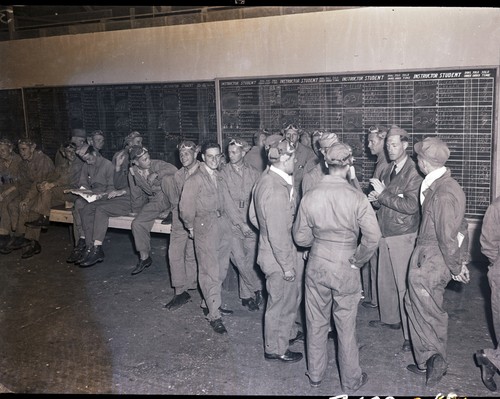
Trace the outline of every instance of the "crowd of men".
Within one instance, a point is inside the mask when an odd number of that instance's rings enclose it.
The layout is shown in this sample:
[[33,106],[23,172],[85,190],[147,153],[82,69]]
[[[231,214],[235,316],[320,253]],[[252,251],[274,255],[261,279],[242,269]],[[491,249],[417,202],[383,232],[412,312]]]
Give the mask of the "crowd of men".
[[[84,129],[72,129],[71,139],[60,146],[54,161],[37,148],[32,139],[20,139],[17,144],[19,155],[14,151],[14,144],[6,139],[0,139],[0,253],[5,254],[21,249],[21,258],[31,258],[41,252],[40,231],[49,226],[50,209],[57,205],[72,206],[75,246],[66,261],[87,268],[105,260],[103,244],[110,216],[133,215],[132,232],[139,259],[131,275],[136,275],[152,265],[150,232],[156,218],[172,224],[167,257],[174,297],[164,306],[174,312],[192,299],[189,291],[201,289],[203,312],[215,333],[227,334],[222,317],[234,312],[222,306],[222,285],[231,263],[237,268],[241,305],[253,312],[264,306],[264,358],[291,363],[302,360],[303,354],[290,349],[297,341],[306,341],[308,378],[312,387],[318,387],[326,375],[328,339],[336,336],[341,388],[355,392],[369,379],[360,364],[356,332],[357,305],[378,309],[379,319],[368,322],[371,328],[402,330],[402,351],[413,351],[415,363],[407,366],[409,371],[425,377],[427,386],[435,386],[447,372],[447,342],[448,316],[443,306],[444,289],[451,279],[464,283],[469,282],[467,222],[465,218],[465,194],[446,166],[451,150],[438,137],[428,137],[414,145],[417,163],[409,155],[410,134],[399,126],[372,126],[367,133],[368,148],[377,160],[369,191],[364,193],[356,177],[352,149],[332,132],[303,133],[291,124],[279,132],[257,131],[252,145],[241,139],[231,139],[224,149],[216,142],[195,143],[186,139],[177,145],[181,168],[163,160],[151,159],[140,132],[133,131],[124,138],[123,147],[109,160],[101,155],[106,133],[97,130],[88,135]],[[488,212],[480,242],[492,264],[489,274],[492,292],[498,293],[494,272],[500,245],[497,227],[500,207],[498,200]],[[500,366],[500,355],[491,349],[476,352],[484,383],[491,390],[497,390],[493,378]],[[89,202],[75,193],[79,188],[96,195],[97,200]],[[500,309],[498,296],[492,295],[494,313]]]

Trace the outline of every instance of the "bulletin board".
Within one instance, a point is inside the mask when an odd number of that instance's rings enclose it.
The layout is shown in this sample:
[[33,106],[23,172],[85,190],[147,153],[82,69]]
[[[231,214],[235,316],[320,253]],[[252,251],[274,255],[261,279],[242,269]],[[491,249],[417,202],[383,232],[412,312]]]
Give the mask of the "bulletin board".
[[341,140],[351,144],[354,153],[357,176],[366,191],[369,187],[368,179],[373,175],[376,160],[367,149],[367,128],[375,124],[390,125],[395,124],[407,130],[410,135],[409,152],[413,154],[413,145],[429,136],[438,136],[448,144],[452,153],[447,163],[453,177],[463,186],[467,199],[466,216],[471,219],[481,219],[492,197],[493,148],[495,132],[497,68],[460,69],[401,71],[276,77],[259,77],[236,79],[221,79],[217,81],[220,100],[220,135],[224,141],[235,136],[250,140],[257,129],[277,131],[292,123],[307,131],[322,130],[336,132]]

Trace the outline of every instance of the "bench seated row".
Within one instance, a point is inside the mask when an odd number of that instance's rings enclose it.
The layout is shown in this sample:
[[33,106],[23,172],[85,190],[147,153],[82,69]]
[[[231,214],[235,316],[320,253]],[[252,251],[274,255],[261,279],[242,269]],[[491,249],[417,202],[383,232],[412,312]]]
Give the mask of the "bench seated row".
[[[67,208],[64,205],[59,207],[55,207],[51,209],[49,221],[56,222],[73,224],[72,210]],[[109,227],[111,228],[124,229],[131,230],[131,224],[135,216],[129,215],[130,216],[125,216],[109,217]],[[171,224],[162,224],[162,219],[156,219],[151,232],[157,233],[170,234],[171,230]]]

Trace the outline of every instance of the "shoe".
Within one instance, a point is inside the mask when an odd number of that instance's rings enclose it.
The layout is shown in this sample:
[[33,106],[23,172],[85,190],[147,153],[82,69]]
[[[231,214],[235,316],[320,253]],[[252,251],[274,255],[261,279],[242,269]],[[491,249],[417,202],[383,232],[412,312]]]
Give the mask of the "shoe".
[[334,331],[333,330],[328,332],[328,337],[327,335],[328,340],[334,340],[336,335]]
[[253,298],[245,298],[247,299],[242,299],[242,305],[248,308],[249,311],[254,311],[259,310],[259,307]]
[[440,354],[435,354],[427,360],[426,383],[426,386],[432,387],[436,385],[442,378],[446,374],[447,368],[446,364],[443,358]]
[[86,247],[83,251],[80,252],[80,256],[73,262],[75,265],[79,265],[80,264],[90,255],[92,248],[92,246],[88,246],[90,247]]
[[[361,378],[359,382],[353,388],[347,389],[349,391],[354,392],[358,390],[363,386],[365,385],[368,380],[368,377],[366,373],[364,372],[362,372]],[[345,390],[347,390],[345,389],[343,388],[341,389]]]
[[409,340],[404,340],[404,342],[402,346],[402,351],[406,352],[410,352],[411,350],[411,344]]
[[98,245],[96,246],[92,246],[89,252],[88,252],[83,260],[79,262],[79,267],[86,268],[84,267],[89,267],[96,264],[96,263],[101,262],[104,260],[104,253],[102,247],[102,245]]
[[262,292],[261,290],[257,290],[256,292],[255,290],[255,302],[258,307],[260,307],[263,302],[263,297]]
[[161,224],[167,225],[168,224],[172,224],[172,213],[170,212],[161,222]]
[[298,352],[293,352],[289,350],[286,350],[285,354],[282,355],[265,353],[264,356],[266,360],[280,360],[284,362],[295,362],[300,361],[303,357],[302,353]]
[[135,275],[140,273],[146,268],[152,265],[152,259],[149,255],[148,258],[144,260],[140,260],[131,273],[131,275]]
[[1,234],[3,235],[0,235],[0,249],[5,247],[7,245],[10,240],[10,235],[6,234],[6,235]]
[[298,331],[296,337],[289,340],[289,345],[292,345],[296,343],[297,342],[304,342],[305,335],[304,334],[302,331]]
[[189,302],[191,298],[190,294],[186,291],[185,291],[178,295],[174,295],[173,299],[165,305],[165,308],[172,311],[177,309]]
[[316,381],[312,380],[308,373],[306,373],[307,377],[309,378],[309,382],[311,387],[316,388],[320,386],[322,382],[320,379],[320,381]]
[[13,236],[7,244],[4,249],[12,251],[13,250],[15,250],[20,249],[27,246],[31,244],[31,240],[26,239],[24,236]]
[[410,364],[405,368],[409,371],[415,374],[423,376],[424,375],[426,375],[426,369],[421,369],[415,364]]
[[21,258],[26,259],[31,257],[41,252],[41,247],[38,241],[34,240],[29,240],[31,241],[29,245],[23,248],[23,252],[22,253]]
[[481,374],[482,380],[484,384],[489,390],[493,392],[497,390],[497,386],[493,378],[498,371],[499,371],[497,367],[490,361],[486,355],[483,350],[480,350],[475,353],[475,359],[477,363],[481,368]]
[[73,249],[70,255],[66,260],[66,262],[71,263],[73,263],[80,258],[86,247],[85,239],[81,238],[80,237],[77,244]]
[[362,306],[366,308],[378,308],[378,305],[376,304],[371,303],[373,302],[362,302]]
[[210,324],[214,331],[220,334],[226,334],[227,332],[226,328],[225,327],[222,322],[222,320],[223,319],[220,318],[210,321]]
[[401,322],[392,324],[384,323],[378,320],[373,320],[369,322],[369,326],[372,327],[382,327],[389,328],[395,330],[401,329]]
[[233,310],[225,309],[226,308],[219,307],[219,311],[223,316],[226,315],[230,315],[234,313]]
[[38,219],[24,223],[26,227],[35,228],[42,227],[46,227],[50,225],[49,216],[40,215]]

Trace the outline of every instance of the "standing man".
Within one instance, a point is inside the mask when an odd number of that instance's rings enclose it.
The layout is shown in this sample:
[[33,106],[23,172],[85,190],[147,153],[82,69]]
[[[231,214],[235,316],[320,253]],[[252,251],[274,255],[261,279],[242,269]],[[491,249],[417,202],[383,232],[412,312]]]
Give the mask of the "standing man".
[[446,285],[453,279],[463,283],[469,283],[469,271],[466,265],[468,258],[468,237],[467,222],[464,216],[466,203],[465,194],[456,180],[452,178],[449,170],[444,166],[450,155],[447,145],[437,137],[428,137],[414,145],[415,151],[418,155],[418,167],[426,175],[419,193],[419,199],[422,206],[422,220],[415,249],[412,255],[408,275],[408,290],[405,300],[414,355],[416,364],[410,364],[407,369],[417,374],[426,375],[426,385],[430,387],[435,386],[447,372],[447,344],[448,314],[443,308],[443,297]]
[[132,213],[137,213],[133,221],[131,227],[136,249],[139,253],[140,259],[131,273],[133,275],[139,274],[146,268],[152,265],[152,258],[150,257],[151,247],[151,242],[150,233],[156,218],[159,218],[161,213],[166,210],[170,210],[170,204],[166,198],[162,190],[162,180],[168,175],[172,175],[178,170],[175,166],[162,160],[151,160],[148,150],[142,146],[133,146],[129,148],[129,160],[131,164],[128,177],[130,190],[130,197]]
[[168,259],[172,286],[174,289],[174,297],[164,306],[169,310],[176,310],[191,300],[191,296],[187,291],[197,289],[197,263],[195,253],[193,240],[189,238],[189,232],[185,228],[179,217],[179,204],[183,188],[186,180],[198,170],[200,163],[197,159],[200,149],[193,141],[184,140],[178,145],[179,157],[182,167],[175,173],[171,179],[165,179],[162,183],[162,188],[166,196],[172,207],[172,217],[170,239],[168,249]]
[[407,154],[409,137],[407,131],[393,124],[387,135],[386,142],[387,151],[391,162],[391,167],[386,169],[379,180],[373,177],[370,181],[374,189],[368,197],[378,208],[377,215],[382,235],[379,246],[378,291],[380,320],[373,320],[368,323],[372,327],[398,329],[403,328],[404,341],[402,351],[411,351],[411,347],[408,330],[407,317],[404,306],[404,297],[407,287],[407,276],[410,257],[414,247],[420,220],[420,212],[418,196],[422,178],[418,172],[414,162]]
[[239,139],[232,139],[228,145],[229,162],[221,171],[222,184],[226,210],[231,226],[231,261],[239,271],[239,294],[243,305],[251,311],[259,310],[259,306],[262,302],[262,292],[263,284],[255,268],[256,264],[257,235],[248,219],[248,211],[251,198],[251,192],[254,184],[262,173],[244,162],[244,156],[251,147],[246,141]]
[[497,345],[496,349],[484,349],[478,350],[475,354],[475,358],[477,363],[481,368],[482,379],[485,386],[491,391],[497,391],[497,386],[493,378],[498,371],[499,373],[500,361],[500,271],[500,232],[499,228],[500,224],[500,197],[497,197],[490,205],[487,210],[483,219],[480,239],[481,251],[489,260],[488,277],[491,293],[491,308],[495,337]]
[[[372,155],[375,155],[377,159],[374,172],[372,177],[381,180],[382,173],[384,172],[389,165],[385,150],[385,139],[387,135],[387,128],[383,126],[378,125],[372,126],[368,129],[368,147]],[[365,295],[369,300],[362,302],[362,306],[369,308],[378,308],[378,302],[377,278],[378,272],[378,247],[377,249],[366,266],[361,269],[362,273],[363,287]]]
[[[334,144],[325,151],[325,159],[329,167],[329,174],[323,177],[317,185],[303,196],[293,228],[294,239],[297,244],[306,247],[312,247],[309,254],[305,280],[305,295],[307,331],[308,374],[311,386],[316,387],[320,385],[328,364],[327,347],[327,339],[332,313],[339,338],[338,355],[342,388],[356,391],[367,382],[367,374],[363,373],[359,364],[359,352],[356,336],[356,320],[358,305],[360,298],[360,275],[359,270],[369,259],[377,247],[381,235],[375,214],[365,195],[360,191],[349,185],[346,178],[353,159],[349,146],[339,142]],[[361,242],[357,245],[360,230]]]
[[295,147],[280,135],[270,135],[266,141],[267,156],[271,166],[261,176],[255,185],[252,194],[252,203],[249,210],[250,222],[261,231],[259,237],[257,262],[265,275],[268,298],[265,312],[264,325],[265,359],[292,362],[300,361],[303,357],[302,353],[289,351],[290,339],[295,337],[296,328],[295,321],[299,307],[299,298],[302,285],[301,277],[303,273],[304,262],[299,258],[292,236],[292,228],[295,212],[294,188],[292,175],[294,170],[295,158]]
[[266,130],[260,130],[255,132],[253,138],[253,145],[249,151],[245,155],[245,161],[247,164],[252,166],[260,172],[263,172],[267,166],[267,160],[264,148],[265,141],[268,134]]
[[198,264],[198,280],[208,312],[204,311],[211,326],[216,333],[226,334],[227,330],[222,322],[221,313],[232,313],[221,308],[222,300],[221,296],[222,284],[226,276],[229,265],[229,260],[231,237],[229,221],[225,212],[221,178],[218,169],[222,156],[220,147],[217,143],[209,142],[203,145],[201,150],[203,162],[195,173],[185,181],[179,205],[179,211],[180,217],[194,242],[195,251]]
[[5,247],[17,225],[18,214],[17,207],[12,208],[17,212],[10,214],[8,204],[16,198],[19,194],[16,185],[18,182],[20,174],[20,168],[22,161],[21,157],[13,151],[13,144],[8,138],[0,139],[0,249]]

